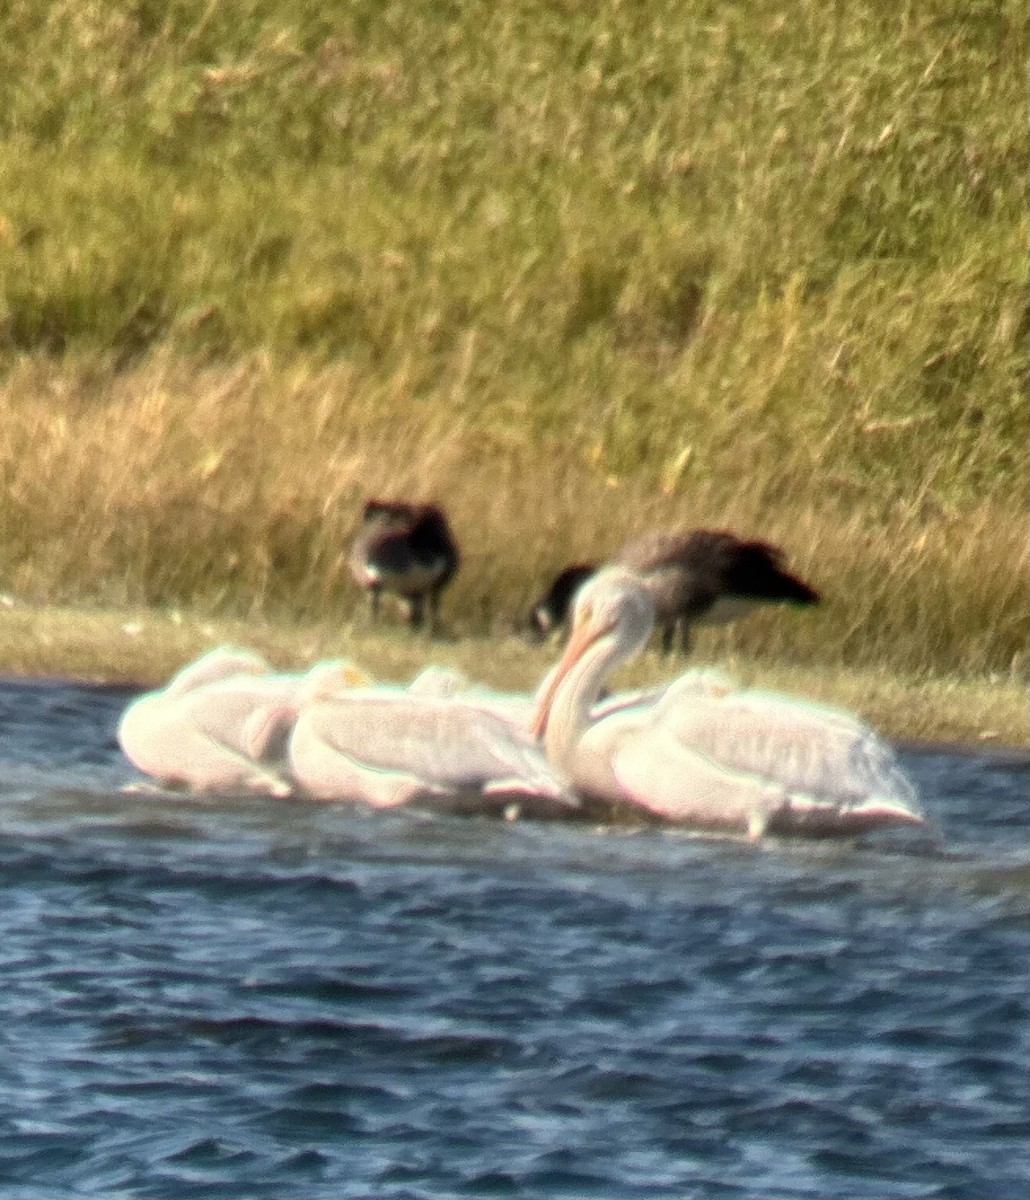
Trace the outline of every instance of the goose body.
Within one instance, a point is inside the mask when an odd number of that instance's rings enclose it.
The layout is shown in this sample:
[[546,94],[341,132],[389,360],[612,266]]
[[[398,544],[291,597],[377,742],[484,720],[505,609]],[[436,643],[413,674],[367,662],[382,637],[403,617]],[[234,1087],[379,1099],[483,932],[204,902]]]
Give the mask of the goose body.
[[410,625],[414,628],[422,627],[428,607],[431,627],[438,621],[440,595],[455,575],[459,564],[458,549],[445,514],[438,506],[372,499],[365,504],[361,525],[350,550],[349,563],[352,576],[368,596],[373,617],[378,617],[380,596],[389,593],[399,596],[407,606]]
[[767,542],[742,539],[727,531],[707,529],[655,531],[626,543],[612,558],[610,563],[633,570],[650,592],[655,604],[655,619],[661,630],[664,651],[671,652],[678,627],[682,651],[688,650],[691,626],[702,623],[718,624],[736,620],[759,604],[784,603],[807,606],[819,603],[818,593],[799,577],[785,569],[783,551]]
[[538,640],[544,640],[565,626],[577,590],[597,569],[594,564],[577,563],[566,567],[555,577],[544,594],[537,600],[530,611],[527,626],[529,635]]

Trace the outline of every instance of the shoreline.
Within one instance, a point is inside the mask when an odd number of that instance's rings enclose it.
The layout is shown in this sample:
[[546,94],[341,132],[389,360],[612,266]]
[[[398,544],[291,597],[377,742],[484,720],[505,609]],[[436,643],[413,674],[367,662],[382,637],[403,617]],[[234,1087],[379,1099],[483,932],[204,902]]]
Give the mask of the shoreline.
[[[9,603],[0,608],[0,677],[6,681],[62,683],[133,690],[159,686],[187,662],[220,643],[243,646],[263,654],[279,669],[295,669],[326,657],[349,657],[383,683],[406,681],[430,663],[456,668],[477,681],[500,690],[533,691],[558,654],[558,642],[534,646],[509,633],[453,639],[430,639],[394,624],[372,629],[361,619],[340,623],[226,619],[155,610],[82,608]],[[650,686],[702,665],[723,670],[743,686],[771,689],[852,711],[904,748],[920,752],[969,753],[992,759],[1030,763],[1026,682],[1012,678],[964,678],[924,673],[915,678],[891,673],[883,666],[805,665],[706,655],[701,640],[690,658],[665,660],[652,649],[616,673],[614,688]]]

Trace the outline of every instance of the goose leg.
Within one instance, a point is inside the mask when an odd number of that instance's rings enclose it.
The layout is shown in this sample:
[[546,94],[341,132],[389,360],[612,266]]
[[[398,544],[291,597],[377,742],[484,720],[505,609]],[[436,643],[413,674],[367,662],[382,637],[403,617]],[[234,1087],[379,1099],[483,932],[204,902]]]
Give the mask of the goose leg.
[[434,636],[437,634],[439,625],[440,590],[434,587],[429,594],[429,627],[430,633]]
[[690,650],[691,634],[691,630],[690,623],[684,618],[680,618],[680,648],[682,655],[687,656]]

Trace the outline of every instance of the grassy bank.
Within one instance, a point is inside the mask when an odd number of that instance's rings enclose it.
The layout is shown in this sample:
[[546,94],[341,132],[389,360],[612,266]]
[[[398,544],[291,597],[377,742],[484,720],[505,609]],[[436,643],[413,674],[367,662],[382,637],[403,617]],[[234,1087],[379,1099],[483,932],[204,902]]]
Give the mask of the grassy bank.
[[[4,605],[0,607],[0,659],[10,671],[32,676],[63,676],[92,681],[152,686],[162,684],[182,665],[217,644],[229,643],[257,650],[279,667],[294,670],[326,657],[347,656],[385,682],[408,681],[429,662],[459,668],[471,677],[504,690],[534,690],[557,654],[558,647],[531,645],[512,635],[436,641],[372,629],[361,619],[345,625],[322,621],[285,625],[263,620],[200,619],[177,612],[167,612]],[[893,738],[955,742],[971,747],[1028,746],[1027,699],[1024,682],[1011,678],[955,676],[910,673],[884,667],[807,666],[737,654],[720,645],[718,636],[699,632],[694,664],[717,665],[745,685],[775,689],[850,709]],[[665,680],[685,669],[682,662],[669,662],[652,650],[619,671],[612,684],[617,687],[645,686]]]
[[[190,620],[328,628],[352,621],[359,600],[345,573],[345,547],[366,494],[437,498],[449,509],[465,558],[445,605],[452,634],[501,637],[550,573],[573,558],[602,558],[626,537],[656,524],[714,524],[776,540],[827,598],[817,613],[767,613],[705,643],[706,651],[738,660],[922,679],[1023,680],[1027,669],[1026,158],[1026,14],[1014,0],[938,0],[907,6],[705,2],[411,5],[390,1],[21,0],[0,12],[0,173],[0,587],[29,612],[44,604],[187,612]],[[12,641],[0,665],[22,662]]]

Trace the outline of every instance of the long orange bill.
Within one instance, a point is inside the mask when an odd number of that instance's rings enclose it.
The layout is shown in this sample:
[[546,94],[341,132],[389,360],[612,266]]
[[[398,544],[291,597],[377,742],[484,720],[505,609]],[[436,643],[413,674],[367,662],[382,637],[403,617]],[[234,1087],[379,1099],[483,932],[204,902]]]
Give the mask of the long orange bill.
[[608,631],[608,627],[599,628],[589,622],[578,628],[574,628],[562,657],[550,680],[546,691],[540,699],[530,724],[531,735],[537,740],[542,739],[548,723],[551,708],[559,686],[567,673],[594,641]]

